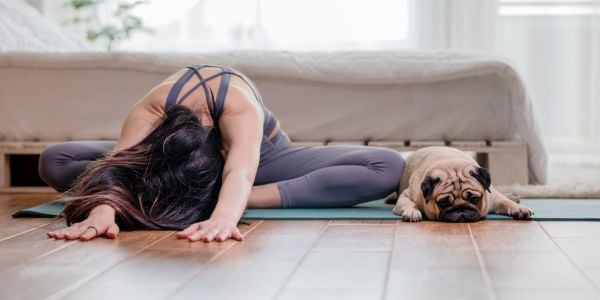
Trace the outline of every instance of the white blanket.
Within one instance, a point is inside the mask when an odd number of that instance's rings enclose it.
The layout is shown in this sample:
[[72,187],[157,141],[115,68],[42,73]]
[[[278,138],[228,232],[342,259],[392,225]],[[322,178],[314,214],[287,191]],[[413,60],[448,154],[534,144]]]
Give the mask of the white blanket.
[[20,0],[0,0],[0,51],[75,51],[89,49],[86,43],[68,32],[52,21],[44,17],[32,7]]

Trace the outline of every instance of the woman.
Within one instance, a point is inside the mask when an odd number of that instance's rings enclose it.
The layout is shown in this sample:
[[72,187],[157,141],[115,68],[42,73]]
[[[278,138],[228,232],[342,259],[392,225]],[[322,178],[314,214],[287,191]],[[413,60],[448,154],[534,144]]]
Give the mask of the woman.
[[47,233],[51,238],[88,240],[98,236],[116,237],[120,228],[183,229],[177,233],[177,238],[186,238],[190,241],[223,241],[229,239],[243,240],[237,226],[245,208],[312,207],[345,207],[386,196],[396,189],[404,164],[400,155],[389,149],[359,146],[293,147],[274,116],[263,104],[257,89],[249,79],[233,69],[206,65],[195,65],[179,70],[154,88],[133,106],[124,123],[118,142],[72,142],[53,145],[42,153],[40,161],[40,176],[50,185],[70,198],[64,212],[69,227]]

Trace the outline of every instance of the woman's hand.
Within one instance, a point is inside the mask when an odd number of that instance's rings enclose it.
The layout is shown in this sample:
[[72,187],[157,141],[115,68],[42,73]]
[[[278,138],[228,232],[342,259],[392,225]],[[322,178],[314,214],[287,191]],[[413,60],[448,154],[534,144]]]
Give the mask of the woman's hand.
[[112,239],[116,238],[119,232],[119,228],[115,222],[115,211],[110,205],[100,205],[92,209],[87,219],[81,222],[73,224],[70,227],[59,230],[53,231],[47,233],[48,237],[56,239],[74,240],[79,239],[83,241],[87,241],[99,236],[105,236]]
[[186,238],[191,242],[197,241],[201,240],[205,242],[210,242],[214,240],[221,242],[230,238],[238,241],[242,241],[243,237],[236,225],[238,224],[234,220],[233,222],[229,219],[216,217],[212,217],[205,221],[192,224],[190,226],[176,234],[177,238],[182,239]]

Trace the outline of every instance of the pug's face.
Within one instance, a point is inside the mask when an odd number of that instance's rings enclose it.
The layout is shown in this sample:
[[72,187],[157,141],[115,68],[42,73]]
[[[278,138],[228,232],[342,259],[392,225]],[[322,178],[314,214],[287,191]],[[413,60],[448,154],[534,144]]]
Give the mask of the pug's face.
[[421,189],[423,193],[424,205],[424,212],[428,219],[449,222],[472,222],[480,220],[488,211],[490,198],[489,196],[491,181],[489,173],[484,169],[472,164],[460,162],[453,162],[449,161],[432,167],[427,173],[421,185]]

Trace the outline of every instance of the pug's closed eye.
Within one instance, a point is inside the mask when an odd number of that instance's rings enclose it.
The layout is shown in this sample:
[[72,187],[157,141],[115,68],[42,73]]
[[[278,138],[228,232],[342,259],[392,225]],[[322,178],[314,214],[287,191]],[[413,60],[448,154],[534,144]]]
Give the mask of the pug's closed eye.
[[475,205],[479,204],[479,203],[481,199],[479,196],[475,196],[475,195],[471,197],[467,200],[471,203]]
[[445,196],[447,197],[442,198],[437,201],[437,205],[441,208],[443,209],[448,207],[451,206],[451,198],[449,196]]
[[466,192],[463,196],[463,199],[465,199],[469,202],[475,205],[478,205],[481,199],[481,197],[477,195],[470,192]]

